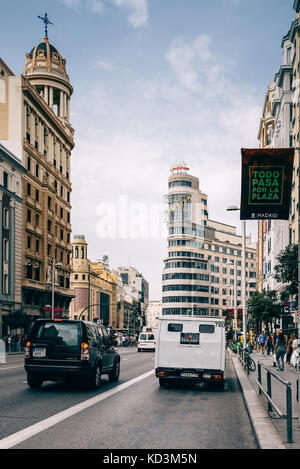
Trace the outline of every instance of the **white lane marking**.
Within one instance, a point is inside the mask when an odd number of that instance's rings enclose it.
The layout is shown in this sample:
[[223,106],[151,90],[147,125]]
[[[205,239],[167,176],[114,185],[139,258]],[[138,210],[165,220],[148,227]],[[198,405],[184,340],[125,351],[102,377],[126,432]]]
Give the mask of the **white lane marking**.
[[8,449],[15,446],[20,443],[45,430],[70,417],[102,401],[125,389],[142,380],[154,374],[154,370],[152,370],[110,390],[96,396],[50,417],[43,420],[14,434],[8,436],[0,440],[0,449]]
[[6,367],[2,368],[0,366],[0,371],[11,369],[18,368],[24,368],[24,365],[19,365],[17,366]]

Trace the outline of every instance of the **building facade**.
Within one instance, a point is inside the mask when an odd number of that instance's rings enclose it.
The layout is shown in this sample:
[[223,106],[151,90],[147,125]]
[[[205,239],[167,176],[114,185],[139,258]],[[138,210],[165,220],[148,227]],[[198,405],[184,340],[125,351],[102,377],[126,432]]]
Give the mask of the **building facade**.
[[155,329],[158,327],[158,322],[157,318],[159,318],[162,314],[162,301],[149,301],[149,302],[146,314],[146,325]]
[[[130,266],[131,267],[119,267],[117,270],[117,274],[121,277],[124,291],[124,301],[128,303],[127,309],[133,318],[130,321],[130,315],[125,313],[124,322],[125,324],[129,322],[134,322],[136,326],[135,329],[139,329],[146,324],[146,312],[149,301],[149,285],[146,279],[135,268]],[[133,306],[130,308],[130,303]]]
[[23,245],[22,226],[22,177],[25,172],[20,160],[11,152],[7,148],[0,144],[0,237],[1,241],[0,256],[0,276],[1,280],[0,293],[0,339],[7,334],[6,319],[8,314],[22,309],[22,296],[21,292],[22,272],[22,249]]
[[93,262],[88,259],[88,246],[84,235],[75,235],[72,244],[72,263],[71,288],[74,292],[75,297],[72,301],[70,307],[70,319],[80,319],[94,321],[101,320],[105,326],[111,325],[114,329],[118,326],[117,287],[117,278],[114,272],[104,262]]
[[[188,168],[174,169],[168,180],[168,256],[164,261],[164,266],[162,278],[162,314],[195,314],[209,316],[222,316],[228,310],[232,308],[232,300],[235,299],[235,307],[241,306],[241,289],[242,237],[236,234],[236,228],[228,225],[211,220],[208,216],[208,196],[199,190],[199,179],[187,173]],[[256,245],[251,245],[247,237],[246,256],[246,279],[247,283],[246,296],[252,295],[256,289]]]
[[73,89],[66,71],[66,62],[56,48],[49,43],[48,36],[26,54],[26,64],[23,74],[16,77],[4,63],[0,61],[0,143],[8,142],[17,148],[18,156],[26,170],[22,181],[23,217],[22,223],[23,239],[22,274],[22,301],[23,311],[34,318],[43,315],[51,303],[52,279],[52,269],[55,269],[56,276],[54,305],[63,315],[67,315],[73,294],[70,289],[71,259],[71,152],[74,146],[74,131],[70,123],[70,100]]
[[[261,148],[283,148],[299,146],[299,20],[300,2],[295,1],[296,19],[292,24],[288,34],[283,37],[281,45],[282,49],[282,65],[268,89],[258,135]],[[285,287],[274,279],[274,268],[277,262],[277,256],[288,244],[298,242],[298,215],[299,211],[298,198],[298,152],[295,151],[290,214],[289,221],[281,220],[258,221],[258,291],[276,290],[279,292]]]

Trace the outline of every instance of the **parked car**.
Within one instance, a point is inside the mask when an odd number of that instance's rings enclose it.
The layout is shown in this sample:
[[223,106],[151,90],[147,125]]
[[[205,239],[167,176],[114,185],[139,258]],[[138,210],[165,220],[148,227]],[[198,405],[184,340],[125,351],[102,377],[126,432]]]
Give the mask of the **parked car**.
[[80,320],[42,319],[34,322],[25,350],[25,368],[28,385],[32,388],[39,388],[44,381],[75,380],[80,382],[93,389],[99,388],[102,374],[107,374],[110,381],[118,381],[120,372],[120,357],[117,351],[113,346],[104,326],[94,323]]

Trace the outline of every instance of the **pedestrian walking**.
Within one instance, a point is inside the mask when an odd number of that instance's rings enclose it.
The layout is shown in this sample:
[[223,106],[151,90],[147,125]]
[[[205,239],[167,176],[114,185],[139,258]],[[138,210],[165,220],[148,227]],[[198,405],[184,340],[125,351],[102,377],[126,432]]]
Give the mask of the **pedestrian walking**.
[[276,360],[277,366],[278,371],[284,371],[284,357],[286,353],[286,341],[283,333],[280,333],[278,337],[278,338],[275,350],[276,356]]
[[268,334],[266,342],[266,345],[267,355],[271,355],[270,354],[272,350],[272,338],[270,334]]
[[262,332],[259,337],[259,346],[261,350],[261,353],[264,354],[265,345],[266,341],[266,334],[263,332]]
[[292,345],[295,338],[295,335],[293,334],[291,334],[290,338],[287,343],[286,360],[286,361],[289,365],[290,363],[291,356],[293,352],[293,347]]

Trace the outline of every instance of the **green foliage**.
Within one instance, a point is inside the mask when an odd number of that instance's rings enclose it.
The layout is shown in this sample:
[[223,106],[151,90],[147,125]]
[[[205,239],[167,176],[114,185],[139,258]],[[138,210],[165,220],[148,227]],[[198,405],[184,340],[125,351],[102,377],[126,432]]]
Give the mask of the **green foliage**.
[[275,272],[274,278],[279,282],[281,282],[288,285],[284,288],[284,293],[288,296],[293,296],[298,294],[298,244],[289,244],[286,248],[279,253],[276,259],[278,263],[274,268]]
[[18,310],[8,314],[6,319],[6,323],[10,328],[12,330],[19,328],[24,328],[26,333],[29,329],[31,324],[31,318],[27,315],[21,310]]
[[277,291],[273,290],[271,291],[265,291],[261,293],[257,291],[247,302],[248,307],[248,311],[250,312],[252,320],[256,321],[265,322],[272,322],[276,318],[280,318],[281,306],[278,302],[278,296]]

